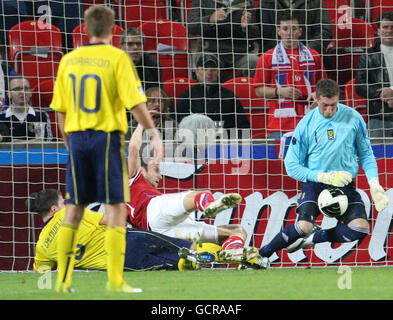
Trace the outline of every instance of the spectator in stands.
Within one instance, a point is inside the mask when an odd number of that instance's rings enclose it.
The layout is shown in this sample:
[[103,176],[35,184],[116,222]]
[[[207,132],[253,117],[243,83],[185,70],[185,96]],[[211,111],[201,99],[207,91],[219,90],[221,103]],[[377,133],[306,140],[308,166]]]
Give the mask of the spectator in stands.
[[221,86],[218,82],[218,60],[216,56],[208,54],[200,56],[197,62],[195,71],[198,81],[196,85],[183,93],[176,106],[176,114],[178,123],[186,116],[194,113],[203,114],[218,122],[223,122],[223,128],[235,128],[239,129],[250,128],[250,125],[244,109],[241,103],[236,97],[232,91]]
[[2,140],[3,142],[16,141],[37,140],[42,141],[42,139],[49,141],[53,139],[50,120],[47,112],[34,109],[30,104],[31,96],[31,88],[28,80],[22,76],[15,76],[10,81],[8,93],[8,97],[11,105],[5,110],[0,113],[0,123],[6,126],[6,131],[4,133]]
[[[174,137],[174,131],[175,125],[174,121],[170,116],[170,107],[171,105],[170,98],[166,92],[162,88],[158,87],[150,87],[145,92],[147,99],[146,105],[153,119],[153,121],[156,127],[162,134],[162,139],[168,138],[164,135],[168,134],[168,136],[172,133],[172,141]],[[131,122],[131,133],[135,130],[138,124],[134,118]],[[126,137],[129,138],[129,136]]]
[[322,0],[262,0],[256,11],[256,22],[263,26],[262,35],[263,42],[261,45],[263,53],[275,47],[279,39],[276,37],[277,33],[276,29],[278,24],[277,18],[282,11],[286,11],[289,9],[296,13],[299,17],[305,23],[305,27],[303,31],[303,38],[302,40],[306,46],[317,51],[318,53],[323,54],[333,37],[332,23],[329,15],[324,5]]
[[383,13],[379,22],[377,31],[380,38],[376,43],[374,47],[368,49],[359,59],[358,70],[356,74],[356,91],[360,96],[367,97],[369,118],[368,123],[368,127],[370,131],[370,137],[393,137],[393,11],[387,11]]
[[[194,0],[192,6],[188,20],[187,26],[189,34],[198,38],[198,52],[203,53],[211,53],[218,54],[220,63],[220,68],[228,68],[238,70],[245,76],[253,77],[258,59],[258,55],[250,47],[260,39],[260,27],[255,23],[254,8],[254,0],[248,0],[218,1],[210,0]],[[197,55],[194,61],[198,61],[199,55]],[[253,48],[258,52],[259,48]]]
[[128,53],[135,65],[140,79],[141,80],[145,90],[151,87],[155,87],[159,86],[163,83],[159,63],[156,57],[146,52],[143,52],[144,38],[145,37],[142,31],[134,27],[131,27],[122,32],[120,39],[121,48]]
[[299,41],[303,31],[301,17],[294,12],[289,11],[281,12],[278,20],[279,24],[277,33],[281,40],[276,46],[263,54],[259,59],[256,72],[254,79],[254,83],[257,96],[268,99],[269,111],[267,124],[268,138],[278,138],[284,133],[293,131],[303,115],[315,106],[314,102],[312,101],[316,83],[321,79],[327,77],[324,68],[321,57],[316,50],[306,47],[303,43]]

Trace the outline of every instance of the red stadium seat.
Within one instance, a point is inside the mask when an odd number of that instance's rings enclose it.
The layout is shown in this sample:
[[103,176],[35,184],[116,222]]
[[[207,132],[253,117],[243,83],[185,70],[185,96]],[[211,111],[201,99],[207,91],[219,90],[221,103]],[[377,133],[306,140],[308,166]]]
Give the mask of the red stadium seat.
[[32,89],[32,95],[31,106],[38,108],[44,108],[48,114],[50,118],[52,131],[54,137],[61,137],[60,129],[58,126],[58,124],[55,111],[49,108],[53,95],[54,79],[49,79],[37,83]]
[[366,49],[373,46],[375,42],[373,29],[371,25],[361,19],[351,18],[351,19],[336,21],[333,28],[334,38],[328,46],[326,51],[332,58],[332,66],[334,71],[329,72],[329,77],[337,80],[340,85],[344,85],[354,77],[360,56],[364,53]]
[[240,100],[248,115],[252,130],[252,137],[265,138],[266,130],[266,101],[262,98],[258,97],[255,92],[255,88],[253,86],[253,79],[246,77],[237,77],[226,81],[221,85],[235,93],[236,97]]
[[32,88],[38,83],[38,79],[42,80],[55,78],[60,60],[63,55],[62,44],[62,36],[60,30],[55,26],[39,21],[28,20],[16,25],[11,28],[8,33],[9,43],[9,53],[10,59],[14,66],[15,71],[25,76],[30,82]]
[[358,112],[362,114],[364,119],[367,124],[367,99],[361,96],[356,93],[355,84],[355,78],[347,82],[344,88],[345,100],[345,104],[351,107],[356,109]]
[[162,72],[163,81],[179,77],[189,78],[188,55],[188,39],[186,27],[180,23],[163,19],[159,20],[152,20],[141,24],[138,28],[143,32],[145,36],[144,51],[151,53],[158,56]]
[[392,11],[393,9],[393,0],[369,0],[369,6],[370,20],[372,23],[377,21],[380,17],[383,12],[388,11]]
[[31,103],[33,107],[41,107],[45,108],[49,107],[53,96],[54,80],[55,79],[49,79],[47,80],[41,81],[36,84],[32,89],[32,99]]
[[88,9],[90,6],[95,5],[104,5],[106,1],[107,0],[84,0],[82,1],[84,9],[84,10]]
[[165,91],[171,98],[174,105],[175,106],[176,106],[177,100],[183,93],[185,91],[194,86],[197,81],[195,79],[189,78],[178,77],[178,78],[169,79],[165,81],[164,82],[164,87],[163,87]]
[[[85,29],[85,23],[82,23],[74,28],[73,33],[72,31],[73,48],[77,48],[89,42],[89,39],[87,33]],[[117,25],[114,26],[112,41],[112,45],[116,47],[120,48],[121,44],[120,43],[120,36],[124,29],[121,27]]]
[[323,0],[323,3],[329,14],[331,20],[333,21],[337,21],[342,15],[351,14],[352,9],[351,8],[351,0]]
[[[145,21],[163,19],[168,19],[167,10],[167,5],[166,0],[121,0],[121,6],[119,6],[119,18],[125,21],[125,28],[133,27],[137,27]],[[115,4],[119,4],[120,1],[115,0]]]
[[142,30],[145,36],[144,50],[149,51],[153,51],[160,50],[161,45],[168,46],[169,52],[173,47],[173,50],[180,51],[188,51],[188,37],[186,27],[182,24],[177,22],[164,19],[157,20],[151,20],[143,23],[137,28]]

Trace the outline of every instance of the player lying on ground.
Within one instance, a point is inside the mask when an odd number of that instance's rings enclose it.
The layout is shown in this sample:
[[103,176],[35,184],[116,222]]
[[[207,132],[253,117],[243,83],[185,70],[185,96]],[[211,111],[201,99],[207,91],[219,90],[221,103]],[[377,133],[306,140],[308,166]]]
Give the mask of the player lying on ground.
[[[243,227],[238,224],[232,224],[216,226],[192,219],[190,213],[200,209],[206,217],[213,217],[223,210],[236,207],[241,202],[242,198],[238,193],[227,194],[216,200],[210,191],[187,191],[178,193],[162,194],[157,188],[158,184],[162,177],[159,166],[154,160],[144,161],[145,153],[141,154],[143,127],[139,124],[134,131],[129,142],[128,159],[129,182],[131,199],[127,204],[127,219],[133,227],[141,229],[154,231],[168,236],[190,241],[211,242],[221,244],[223,249],[230,255],[230,249],[243,248],[247,234]],[[264,268],[266,267],[267,259],[260,258],[259,264]]]
[[[377,212],[385,209],[388,204],[388,199],[383,188],[379,184],[377,163],[368,137],[366,125],[361,115],[354,109],[339,103],[339,87],[335,81],[328,79],[318,81],[316,88],[317,107],[308,113],[299,123],[296,128],[285,159],[285,165],[288,175],[297,180],[302,182],[301,193],[297,209],[298,218],[295,224],[287,226],[280,232],[266,245],[260,249],[260,255],[267,257],[287,246],[290,252],[322,242],[340,243],[361,240],[369,233],[369,225],[364,205],[360,195],[356,190],[353,178],[357,175],[360,164],[364,170],[370,186],[370,190]],[[345,213],[337,218],[339,222],[336,227],[326,230],[314,228],[314,221],[320,213],[317,202],[318,197],[322,190],[336,186],[347,195],[349,204]]]
[[[229,259],[221,246],[211,243],[195,244],[191,242],[166,236],[151,231],[127,228],[124,270],[129,271],[156,270],[186,270],[195,268],[196,264],[202,265],[210,262],[233,263],[244,263],[248,266],[252,264],[258,254],[257,248],[248,247],[243,250],[238,250],[238,254]],[[56,267],[57,263],[57,252],[58,230],[64,218],[65,212],[64,200],[60,192],[51,188],[32,195],[26,204],[30,210],[39,213],[43,220],[43,227],[36,246],[36,254],[34,260],[34,270],[38,272],[46,272]],[[78,239],[75,267],[82,269],[107,270],[107,254],[104,241],[107,218],[104,214],[85,209],[84,215],[77,235]]]

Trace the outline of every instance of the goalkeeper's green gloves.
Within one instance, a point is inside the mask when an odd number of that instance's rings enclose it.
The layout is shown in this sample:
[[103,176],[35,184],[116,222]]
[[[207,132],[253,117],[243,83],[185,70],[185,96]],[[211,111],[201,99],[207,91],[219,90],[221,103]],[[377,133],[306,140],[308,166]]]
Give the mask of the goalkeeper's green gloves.
[[344,171],[330,171],[332,172],[323,173],[325,172],[320,172],[317,177],[317,181],[324,184],[332,185],[338,187],[343,187],[349,184],[352,180],[352,175],[350,172]]
[[382,187],[379,183],[378,178],[373,178],[369,180],[370,192],[375,205],[376,210],[379,212],[385,209],[388,205],[389,200],[385,193],[384,189]]

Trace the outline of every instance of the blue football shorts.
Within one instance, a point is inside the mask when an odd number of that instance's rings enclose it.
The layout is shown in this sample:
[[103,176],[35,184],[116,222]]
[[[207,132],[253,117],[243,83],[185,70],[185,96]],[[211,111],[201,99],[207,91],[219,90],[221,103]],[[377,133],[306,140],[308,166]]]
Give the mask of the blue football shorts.
[[183,247],[190,248],[191,242],[180,239],[169,237],[156,232],[131,228],[127,228],[126,239],[126,246],[124,270],[128,271],[157,270],[178,270],[178,263],[179,259],[178,250]]
[[[296,211],[298,215],[298,220],[302,220],[314,223],[316,219],[321,213],[319,210],[317,201],[319,195],[324,189],[333,187],[333,186],[315,182],[306,182],[302,183],[301,194]],[[360,218],[367,220],[367,216],[364,204],[359,193],[356,190],[353,180],[350,184],[344,187],[334,187],[343,191],[348,198],[348,210],[342,215],[336,219],[346,224],[355,219]]]
[[130,196],[128,184],[128,172],[125,152],[124,139],[124,135],[117,132],[108,133],[103,131],[86,130],[88,131],[73,132],[68,135],[69,155],[66,174],[66,194],[65,201],[67,204],[86,205],[93,202],[98,202],[106,204],[115,204],[130,201]]

